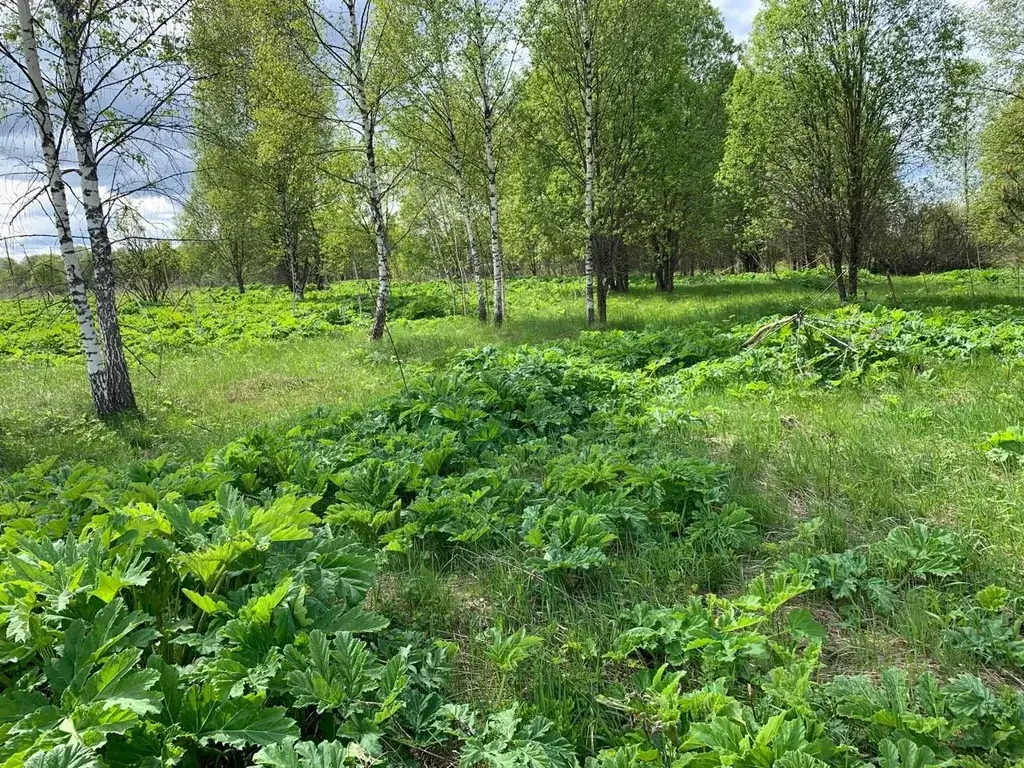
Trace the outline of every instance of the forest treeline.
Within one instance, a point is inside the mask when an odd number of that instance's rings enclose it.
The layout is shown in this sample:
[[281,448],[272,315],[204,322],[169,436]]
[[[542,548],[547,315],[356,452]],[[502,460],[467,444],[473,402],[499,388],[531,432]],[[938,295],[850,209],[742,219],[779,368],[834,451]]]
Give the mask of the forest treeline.
[[[31,118],[61,245],[60,257],[40,255],[5,265],[9,293],[66,280],[92,367],[123,367],[116,351],[115,281],[144,300],[159,301],[175,284],[285,282],[300,301],[306,289],[339,279],[370,280],[377,288],[372,338],[383,337],[391,281],[440,276],[470,287],[479,319],[501,323],[507,313],[504,280],[511,275],[584,276],[582,312],[590,323],[606,321],[608,292],[628,290],[630,274],[652,274],[659,289],[671,291],[675,275],[699,270],[829,266],[840,299],[856,299],[860,269],[896,274],[979,266],[1018,254],[1024,223],[1024,2],[993,0],[970,12],[949,0],[765,0],[748,41],[736,42],[709,0],[161,0],[85,3],[78,0],[18,0],[17,34],[4,43],[7,113]],[[150,240],[129,194],[115,194],[112,165],[156,166],[150,147],[176,141],[186,147],[192,166],[173,245]],[[73,243],[64,184],[80,190],[88,224],[89,248]],[[86,293],[96,293],[96,332]]]

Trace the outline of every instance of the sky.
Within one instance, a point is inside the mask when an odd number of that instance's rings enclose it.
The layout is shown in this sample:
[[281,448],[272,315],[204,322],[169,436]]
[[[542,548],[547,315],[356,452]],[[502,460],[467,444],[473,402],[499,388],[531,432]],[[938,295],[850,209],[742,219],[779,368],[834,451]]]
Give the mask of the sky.
[[749,35],[754,18],[760,4],[759,0],[712,0],[712,4],[721,10],[726,26],[736,39],[744,39]]
[[[108,215],[127,200],[146,223],[147,235],[170,238],[191,167],[187,144],[179,121],[163,115],[157,127],[134,127],[127,134],[116,128],[117,117],[140,118],[159,105],[166,111],[179,104],[171,95],[183,93],[178,77],[185,77],[181,69],[151,66],[162,51],[133,49],[135,55],[130,64],[122,64],[118,53],[122,48],[92,48],[87,63],[87,81],[96,89],[90,96],[93,113],[103,116],[94,119],[96,151],[101,152],[112,134],[102,131],[112,123],[122,141],[118,150],[101,155],[100,171],[101,195],[117,204],[108,206]],[[29,255],[58,249],[51,207],[47,197],[37,129],[23,104],[27,83],[19,70],[0,58],[0,68],[7,78],[0,96],[0,269],[8,256],[17,260]],[[88,239],[79,199],[78,174],[69,171],[77,166],[75,149],[65,126],[60,124],[60,111],[51,107],[61,150],[76,242],[85,245]],[[51,29],[38,35],[41,65],[50,90],[59,78]],[[172,29],[162,21],[162,3],[150,2],[148,18],[145,13],[133,17],[144,31]],[[15,24],[10,3],[0,13],[0,28]],[[122,24],[123,39],[134,42],[139,36],[136,28]],[[92,72],[105,72],[98,85],[88,79]],[[156,187],[167,194],[153,194]],[[17,43],[10,48],[19,52]]]

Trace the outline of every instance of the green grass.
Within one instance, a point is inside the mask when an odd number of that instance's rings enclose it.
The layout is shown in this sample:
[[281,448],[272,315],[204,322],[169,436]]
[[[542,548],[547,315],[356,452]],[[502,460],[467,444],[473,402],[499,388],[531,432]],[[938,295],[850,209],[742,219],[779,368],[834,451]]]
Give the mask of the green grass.
[[[130,461],[168,453],[194,460],[264,426],[269,432],[240,440],[229,454],[190,467],[193,474],[230,470],[252,503],[298,490],[327,496],[317,514],[335,515],[335,530],[357,531],[383,568],[366,602],[398,628],[453,642],[459,651],[445,698],[494,712],[517,702],[524,712],[548,717],[582,757],[634,740],[654,745],[667,765],[671,738],[643,732],[649,711],[609,706],[645,690],[633,676],[655,670],[663,657],[651,650],[618,658],[611,652],[639,603],[668,608],[711,593],[737,601],[756,577],[787,569],[816,574],[810,561],[821,555],[862,556],[891,596],[835,597],[820,583],[785,610],[805,609],[826,633],[821,659],[799,657],[807,645],[789,646],[781,615],[761,626],[791,655],[777,670],[813,669],[817,707],[835,675],[865,672],[873,678],[890,665],[915,674],[931,670],[944,682],[963,672],[977,673],[989,684],[1024,692],[1024,657],[969,652],[956,631],[973,621],[1008,619],[1011,644],[1020,641],[1024,569],[1024,466],[994,461],[980,446],[991,434],[1021,424],[1024,407],[1024,357],[1015,333],[1023,302],[1015,274],[994,271],[894,279],[866,278],[867,305],[898,306],[954,316],[944,308],[972,313],[950,332],[956,346],[976,326],[1009,321],[999,354],[912,348],[834,386],[765,367],[695,386],[687,368],[644,364],[677,339],[735,349],[762,318],[837,306],[824,273],[682,279],[673,295],[660,295],[643,282],[608,303],[612,329],[668,329],[668,335],[591,335],[580,345],[582,298],[578,281],[516,281],[510,287],[508,323],[499,330],[460,316],[393,321],[390,340],[371,345],[363,321],[309,336],[193,345],[150,356],[134,376],[143,415],[102,422],[92,417],[79,364],[74,358],[0,362],[0,472],[13,473],[51,454],[64,463],[87,459],[113,470],[87,493],[118,500],[117,471]],[[576,500],[553,479],[560,471],[601,478],[601,462],[629,467],[600,482],[617,483],[679,458],[726,467],[721,500],[707,503],[716,514],[732,503],[748,510],[756,541],[729,547],[695,536],[692,521],[654,525],[642,546],[623,540],[595,567],[544,570],[538,550],[559,558],[558,548],[529,537],[526,512],[479,544],[413,532],[393,539],[406,517],[372,530],[365,508],[345,496],[384,492],[378,512],[439,498],[437,483],[480,469],[499,473],[502,491],[531,482],[543,509]],[[589,420],[544,433],[526,407],[503,411],[481,394],[527,402],[538,359],[504,357],[500,384],[475,369],[455,386],[449,363],[469,348],[548,344],[567,348],[578,366],[559,386],[586,378],[590,395],[614,384],[604,403],[590,403]],[[689,663],[681,691],[692,692],[725,675],[730,692],[762,719],[781,711],[791,720],[809,716],[791,701],[773,699],[763,673],[747,679],[709,651],[707,660]],[[886,537],[918,521],[954,537],[957,563],[951,576],[894,565]],[[78,486],[35,491],[33,475],[11,475],[19,499],[0,511],[31,522],[36,500],[48,525],[54,508],[71,509],[75,526],[89,497]],[[523,427],[495,431],[496,449],[473,454],[457,469],[408,480],[447,444],[428,442],[447,429],[460,456],[492,416]],[[502,670],[482,633],[496,628],[540,638],[518,663]],[[830,729],[871,758],[878,757],[880,736],[825,717]],[[975,593],[990,584],[1006,586],[1012,597],[1004,607],[981,608]],[[406,478],[414,492],[356,472],[368,455],[381,456],[372,471]],[[757,350],[777,363],[795,344],[775,337]],[[484,503],[466,496],[452,509],[453,521]],[[985,753],[991,765],[1008,765],[1008,748]],[[367,422],[339,418],[349,408],[369,414]],[[562,391],[554,400],[568,409],[576,400]],[[389,401],[410,382],[413,396]],[[625,353],[641,361],[616,370]],[[308,414],[323,407],[330,417],[311,421]],[[434,384],[423,384],[422,373],[441,372]],[[330,311],[329,302],[313,303],[308,312]],[[668,705],[648,692],[645,706]],[[647,484],[637,481],[630,492],[642,497]],[[876,340],[870,322],[863,343]]]
[[[102,423],[93,418],[83,373],[76,358],[53,357],[35,362],[0,358],[0,472],[11,472],[47,456],[118,461],[168,452],[196,456],[260,425],[287,425],[318,406],[362,406],[402,385],[395,354],[407,367],[442,364],[460,349],[489,345],[506,347],[573,337],[583,330],[581,285],[574,281],[520,281],[509,284],[509,320],[500,330],[461,316],[411,321],[397,320],[390,325],[395,346],[366,342],[364,322],[341,328],[327,325],[312,339],[299,335],[280,341],[234,335],[219,344],[177,348],[137,342],[141,364],[134,365],[134,383],[143,415]],[[697,322],[709,322],[724,328],[776,314],[790,314],[811,305],[818,310],[837,306],[826,273],[784,274],[777,276],[701,277],[680,281],[674,294],[659,294],[642,281],[627,294],[609,297],[610,327],[629,329],[650,327],[685,328]],[[991,271],[982,276],[945,275],[895,279],[897,303],[907,308],[1024,306],[1012,273]],[[208,300],[198,290],[188,300],[204,307],[203,317],[227,322],[235,296],[228,291]],[[353,290],[344,287],[325,294],[313,293],[309,305],[299,309],[305,317],[326,313]],[[869,300],[893,304],[887,282],[881,277],[864,280]],[[267,311],[282,318],[292,311],[286,290],[274,293]],[[265,291],[246,294],[241,316],[259,317]],[[181,297],[165,310],[150,308],[150,317],[170,317],[180,330]],[[73,327],[60,329],[61,348],[74,349]],[[13,348],[18,340],[10,331],[5,338]],[[433,285],[429,296],[441,293],[442,285]]]

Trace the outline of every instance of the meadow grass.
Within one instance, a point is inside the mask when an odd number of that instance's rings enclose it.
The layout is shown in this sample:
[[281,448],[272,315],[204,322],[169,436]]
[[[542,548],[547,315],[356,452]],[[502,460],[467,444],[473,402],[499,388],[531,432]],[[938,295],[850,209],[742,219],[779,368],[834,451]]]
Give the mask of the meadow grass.
[[[622,628],[620,617],[636,604],[677,605],[696,594],[738,595],[753,576],[777,563],[800,524],[820,518],[814,551],[829,553],[880,540],[898,526],[917,520],[951,528],[971,543],[962,578],[971,592],[989,583],[1024,585],[1024,476],[1015,465],[993,463],[979,445],[989,434],[1020,423],[1024,405],[1024,369],[1014,362],[983,355],[970,362],[938,362],[923,368],[884,368],[838,388],[729,383],[702,387],[676,404],[692,418],[659,435],[659,447],[669,453],[715,459],[730,468],[728,498],[749,509],[765,542],[751,556],[683,547],[668,530],[653,546],[621,551],[606,569],[539,578],[526,564],[530,556],[515,539],[500,549],[393,554],[371,593],[371,606],[402,626],[454,641],[460,647],[452,696],[457,701],[483,701],[496,710],[517,701],[550,718],[586,754],[609,746],[608,736],[631,728],[621,714],[601,703],[600,697],[630,679],[636,670],[629,664],[610,664],[604,655]],[[523,281],[510,286],[510,320],[499,330],[466,317],[393,321],[389,340],[371,345],[359,323],[330,335],[224,349],[204,349],[156,360],[134,373],[143,415],[105,422],[93,419],[77,361],[45,365],[0,365],[0,471],[11,472],[46,456],[111,464],[167,452],[195,457],[257,427],[295,424],[314,409],[364,407],[398,390],[417,369],[443,366],[468,347],[533,344],[574,337],[585,329],[579,283]],[[891,615],[853,603],[842,606],[813,595],[804,603],[829,632],[823,676],[887,668],[952,673],[983,666],[946,641],[948,617],[943,595],[923,583],[905,591]],[[609,301],[610,326],[623,329],[672,328],[706,322],[724,329],[770,316],[837,306],[826,275],[681,280],[674,295],[659,294],[643,282]],[[867,302],[914,309],[1024,307],[1015,274],[993,273],[865,280]],[[480,631],[495,626],[526,629],[544,639],[543,649],[506,675],[487,658]],[[1016,684],[1012,670],[980,670],[995,682]]]
[[[77,360],[40,364],[0,362],[0,472],[12,472],[52,454],[63,460],[90,459],[114,461],[169,452],[196,456],[258,426],[287,425],[318,406],[362,406],[401,387],[402,367],[442,364],[462,349],[489,345],[505,347],[575,337],[586,327],[582,317],[582,285],[577,281],[533,281],[526,279],[512,282],[509,291],[509,319],[500,330],[463,316],[390,323],[391,338],[379,344],[368,343],[361,323],[322,336],[146,356],[144,364],[135,364],[134,381],[142,414],[101,422],[93,418],[84,376]],[[837,306],[826,273],[734,279],[699,277],[680,281],[674,294],[660,294],[642,280],[625,295],[611,295],[609,303],[610,328],[682,327],[702,321],[724,327],[808,308],[822,309]],[[928,276],[894,279],[895,297],[884,278],[872,277],[863,281],[868,300],[914,308],[1024,305],[1012,273],[994,271],[987,280],[980,276]]]

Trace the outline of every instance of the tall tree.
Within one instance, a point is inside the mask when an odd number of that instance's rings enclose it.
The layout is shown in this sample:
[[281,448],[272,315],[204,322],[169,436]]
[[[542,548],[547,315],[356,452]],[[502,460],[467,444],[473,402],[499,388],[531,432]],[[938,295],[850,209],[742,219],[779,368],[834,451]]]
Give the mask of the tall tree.
[[[46,57],[36,56],[36,86],[42,81],[43,89],[9,82],[14,94],[29,94],[28,110],[39,125],[38,97],[47,94],[49,122],[67,126],[76,152],[79,189],[92,251],[97,321],[103,360],[104,397],[96,405],[103,414],[133,409],[136,405],[118,320],[115,273],[107,221],[110,205],[141,190],[166,192],[180,174],[174,164],[182,155],[179,143],[167,137],[184,130],[177,107],[190,77],[181,65],[179,23],[187,0],[122,0],[118,2],[85,2],[81,0],[47,0],[38,4],[35,16],[31,5],[18,9],[19,17],[28,13],[35,50],[46,49]],[[15,64],[15,70],[31,80],[26,63],[3,43],[1,52]],[[80,290],[74,289],[79,296],[76,314],[81,315]],[[51,175],[53,162],[45,163]],[[58,220],[59,231],[67,228]]]
[[105,364],[88,299],[85,281],[72,235],[72,223],[50,108],[49,98],[38,55],[35,25],[28,0],[17,0],[19,32],[25,71],[31,91],[32,112],[40,138],[40,144],[48,180],[49,195],[54,215],[69,295],[82,342],[92,397],[97,412],[104,414],[111,410],[108,403]]
[[120,330],[116,300],[114,265],[105,209],[100,189],[99,162],[94,141],[85,82],[84,51],[90,43],[90,27],[96,21],[89,12],[81,7],[80,0],[54,0],[54,10],[57,23],[61,57],[65,80],[66,112],[77,154],[80,173],[81,195],[92,252],[98,321],[103,338],[108,409],[112,412],[134,409],[136,404]]
[[276,243],[278,258],[296,301],[304,300],[306,285],[321,254],[311,222],[324,181],[324,164],[333,137],[329,120],[333,107],[331,93],[312,58],[319,44],[305,28],[306,10],[301,0],[274,2],[263,0],[194,0],[189,56],[200,77],[194,92],[196,175],[186,222],[202,226],[219,247],[207,249],[231,273],[240,290],[244,289],[244,274],[255,258],[272,258],[267,245]]
[[494,286],[493,295],[493,322],[499,326],[504,322],[506,310],[505,293],[505,271],[501,237],[498,168],[498,155],[496,147],[496,132],[498,124],[508,111],[516,67],[519,62],[513,32],[518,8],[512,0],[459,0],[467,3],[463,15],[469,36],[469,43],[465,49],[468,66],[475,83],[475,95],[478,100],[483,134],[484,154],[487,175],[491,255]]
[[405,141],[414,145],[420,172],[433,186],[450,186],[457,200],[466,240],[468,259],[476,291],[478,319],[483,323],[487,320],[487,301],[475,224],[476,220],[471,169],[467,167],[467,114],[470,103],[466,79],[460,76],[460,57],[469,41],[463,29],[464,18],[458,6],[445,0],[409,0],[398,5],[405,7],[408,34],[399,39],[390,54],[407,72],[408,97],[399,132]]
[[1024,3],[1019,0],[988,0],[984,13],[980,18],[980,37],[987,50],[990,64],[983,80],[988,99],[988,120],[982,132],[980,168],[982,175],[981,205],[984,223],[991,238],[1017,250],[1024,241]]
[[936,134],[944,106],[964,62],[964,40],[958,15],[946,0],[770,0],[757,18],[741,75],[736,78],[730,101],[732,119],[724,177],[737,181],[755,174],[790,222],[800,221],[832,261],[838,295],[844,301],[858,296],[858,275],[873,230],[899,187],[899,178],[917,160],[923,159]]
[[378,18],[378,4],[372,0],[342,0],[341,13],[333,13],[316,5],[310,0],[307,4],[309,23],[329,64],[320,70],[344,96],[347,107],[354,112],[354,117],[341,120],[358,136],[364,165],[358,178],[350,180],[363,190],[373,228],[376,252],[378,286],[370,337],[373,341],[382,339],[386,330],[388,302],[391,290],[390,241],[385,200],[387,189],[382,181],[380,142],[385,101],[392,96],[402,77],[395,80],[395,71],[385,71],[375,55],[382,35],[387,33],[388,17]]
[[[712,229],[713,181],[721,155],[725,121],[722,97],[733,72],[733,45],[718,12],[705,0],[538,0],[534,7],[535,26],[530,45],[533,66],[528,75],[518,119],[522,122],[521,158],[531,169],[517,178],[526,184],[543,184],[543,190],[530,186],[524,196],[542,201],[530,217],[543,216],[545,208],[568,209],[578,224],[570,232],[573,242],[560,244],[582,255],[587,322],[606,322],[609,290],[627,290],[631,256],[653,247],[678,261],[678,250],[711,238],[697,231]],[[672,284],[666,279],[658,283],[667,288]],[[572,198],[559,200],[568,191]]]

